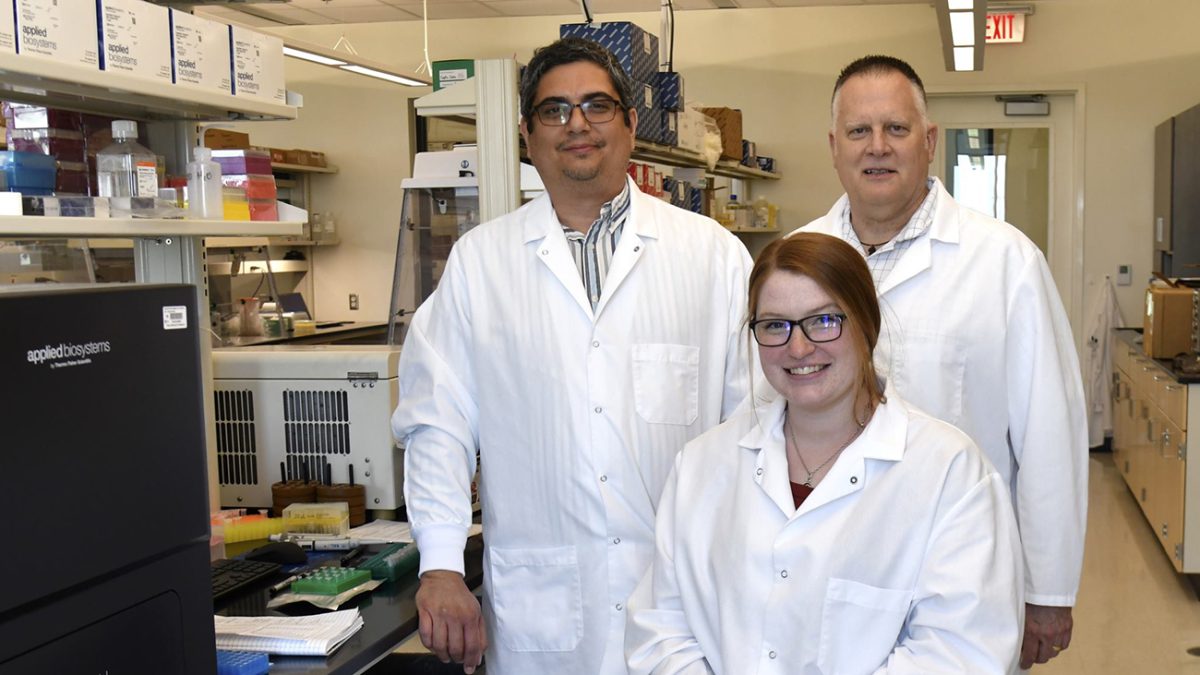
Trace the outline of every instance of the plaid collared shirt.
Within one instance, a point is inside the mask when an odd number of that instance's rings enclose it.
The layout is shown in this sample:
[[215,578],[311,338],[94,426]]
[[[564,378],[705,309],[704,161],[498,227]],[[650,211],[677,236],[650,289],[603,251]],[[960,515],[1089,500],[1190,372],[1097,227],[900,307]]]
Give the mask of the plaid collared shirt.
[[860,241],[852,225],[849,200],[841,213],[841,223],[843,238],[849,243],[854,246],[864,255],[877,287],[885,280],[903,254],[915,240],[926,233],[931,228],[936,202],[935,178],[928,178],[927,182],[928,194],[920,206],[897,236],[877,248],[872,252]]
[[618,243],[629,211],[630,201],[629,185],[627,181],[623,190],[613,200],[601,206],[600,217],[593,222],[585,234],[561,224],[574,260],[580,272],[584,287],[593,310],[597,307],[601,294],[603,281],[606,277],[613,254]]

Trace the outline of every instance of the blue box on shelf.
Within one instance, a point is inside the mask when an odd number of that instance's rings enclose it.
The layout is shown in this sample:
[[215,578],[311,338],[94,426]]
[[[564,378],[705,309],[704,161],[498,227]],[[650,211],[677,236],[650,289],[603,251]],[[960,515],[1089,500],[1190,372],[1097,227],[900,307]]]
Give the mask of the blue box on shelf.
[[659,46],[657,36],[647,32],[631,22],[596,22],[589,24],[561,24],[560,29],[560,37],[577,37],[589,39],[597,42],[611,51],[632,79],[638,82],[652,83],[658,68]]
[[635,134],[636,138],[654,143],[660,143],[662,120],[658,110],[653,109],[653,88],[647,83],[634,83],[633,89],[634,107],[637,112],[637,128]]
[[54,157],[37,153],[13,151],[0,152],[0,187],[5,191],[19,192],[25,195],[52,195],[55,187],[56,171],[56,161]]
[[775,158],[759,155],[756,157],[758,168],[766,172],[775,173],[776,169]]
[[659,124],[658,129],[659,133],[657,142],[665,146],[678,146],[678,113],[670,110],[656,110],[652,112],[658,119]]
[[657,94],[655,104],[659,109],[679,112],[684,109],[684,101],[683,82],[679,72],[657,72],[654,76],[654,83]]

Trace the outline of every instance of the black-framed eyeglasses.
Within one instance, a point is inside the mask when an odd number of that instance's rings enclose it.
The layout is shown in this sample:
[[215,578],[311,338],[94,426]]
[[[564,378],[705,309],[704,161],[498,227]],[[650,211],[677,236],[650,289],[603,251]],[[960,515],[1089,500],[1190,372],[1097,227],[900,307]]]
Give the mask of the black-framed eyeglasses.
[[758,319],[748,323],[751,331],[759,345],[766,347],[782,346],[788,343],[792,335],[793,326],[798,326],[809,342],[816,343],[830,342],[838,339],[842,332],[842,325],[846,318],[846,314],[836,313],[822,313],[793,320],[778,318]]
[[541,123],[547,126],[563,126],[568,123],[575,107],[579,107],[587,123],[596,124],[605,123],[613,120],[618,109],[623,107],[618,101],[605,97],[591,99],[575,104],[564,101],[555,100],[543,102],[534,106],[534,110]]

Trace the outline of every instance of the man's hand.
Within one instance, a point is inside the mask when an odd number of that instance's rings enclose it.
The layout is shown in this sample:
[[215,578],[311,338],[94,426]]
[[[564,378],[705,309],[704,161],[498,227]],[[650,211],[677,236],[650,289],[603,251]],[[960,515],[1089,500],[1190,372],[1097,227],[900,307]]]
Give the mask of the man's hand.
[[444,663],[455,662],[464,664],[464,673],[471,675],[479,665],[487,645],[487,637],[479,603],[466,586],[461,574],[445,570],[431,570],[422,575],[416,599],[419,621],[419,631],[422,643]]
[[1026,603],[1025,625],[1020,664],[1021,669],[1029,669],[1035,664],[1045,663],[1069,647],[1073,624],[1070,607],[1041,606]]

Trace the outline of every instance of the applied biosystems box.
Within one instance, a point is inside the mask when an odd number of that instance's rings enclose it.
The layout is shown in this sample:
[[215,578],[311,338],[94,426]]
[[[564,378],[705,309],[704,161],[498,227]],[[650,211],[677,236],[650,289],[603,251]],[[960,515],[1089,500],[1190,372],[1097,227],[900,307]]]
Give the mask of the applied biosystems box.
[[0,53],[7,53],[11,54],[16,53],[16,40],[15,17],[13,12],[4,11],[0,11]]
[[171,8],[170,13],[173,60],[173,72],[176,85],[194,87],[216,93],[232,94],[229,26]]
[[169,13],[166,8],[138,0],[98,0],[100,27],[100,68],[105,71],[120,73],[163,83],[171,83],[171,54]]
[[229,26],[233,57],[233,91],[235,96],[248,97],[275,103],[284,104],[286,100],[284,77],[283,44],[281,39],[236,26]]
[[98,68],[97,7],[95,0],[15,0],[15,9],[17,36],[17,51],[23,57],[48,58],[63,63]]

